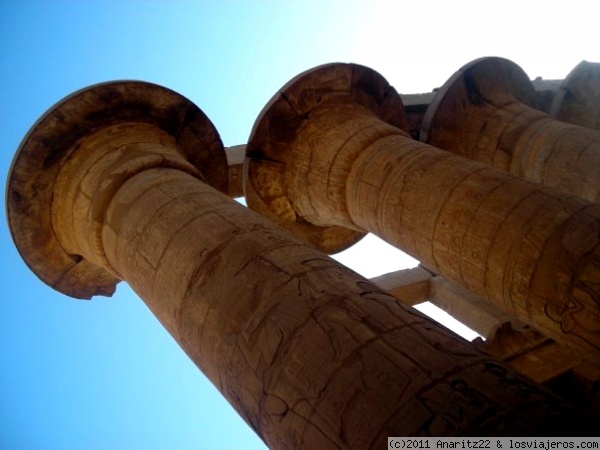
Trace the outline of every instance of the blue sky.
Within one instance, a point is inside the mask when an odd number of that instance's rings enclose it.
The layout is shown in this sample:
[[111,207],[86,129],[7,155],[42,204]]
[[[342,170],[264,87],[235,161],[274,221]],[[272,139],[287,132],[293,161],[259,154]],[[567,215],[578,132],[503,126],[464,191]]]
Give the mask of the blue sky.
[[[0,181],[4,186],[13,154],[28,129],[43,112],[67,94],[94,83],[118,79],[140,79],[164,85],[192,99],[211,118],[226,145],[245,143],[258,112],[278,88],[298,73],[319,64],[337,61],[362,63],[379,71],[402,93],[424,92],[441,85],[460,66],[477,57],[496,54],[516,61],[531,77],[562,78],[581,60],[600,61],[600,28],[596,24],[599,6],[587,1],[554,2],[422,1],[247,1],[180,2],[132,1],[0,1]],[[218,394],[136,296],[122,282],[114,298],[79,302],[53,291],[38,280],[22,262],[10,238],[4,215],[0,215],[0,257],[3,294],[0,303],[0,448],[8,450],[87,449],[259,449],[265,447]],[[384,258],[394,267],[401,263],[392,254]],[[368,255],[361,251],[359,259],[368,260]]]

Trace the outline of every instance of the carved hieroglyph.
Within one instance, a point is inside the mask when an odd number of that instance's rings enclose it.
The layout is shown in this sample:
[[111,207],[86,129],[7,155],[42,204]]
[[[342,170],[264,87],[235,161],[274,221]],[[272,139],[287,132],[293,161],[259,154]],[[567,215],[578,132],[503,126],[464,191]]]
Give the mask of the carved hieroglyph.
[[422,141],[494,167],[593,202],[600,202],[600,132],[589,128],[568,124],[554,119],[535,108],[535,93],[532,83],[520,67],[510,61],[500,58],[482,58],[469,63],[453,75],[435,95],[426,112],[421,129]]
[[379,74],[365,67],[349,64],[335,64],[314,69],[294,79],[275,96],[257,119],[247,148],[246,191],[248,206],[264,213],[304,239],[308,225],[316,229],[336,226],[358,231],[371,231],[450,279],[483,296],[511,314],[589,358],[598,359],[600,352],[600,206],[507,174],[481,163],[470,160],[411,139],[402,128],[402,105],[398,94]]
[[317,250],[297,240],[271,222],[236,203],[208,184],[227,190],[227,168],[219,138],[212,125],[197,107],[172,91],[142,82],[116,82],[83,90],[59,104],[36,124],[15,157],[7,192],[9,222],[15,242],[25,261],[46,283],[68,295],[79,297],[111,293],[116,280],[126,280],[190,357],[272,449],[348,449],[385,448],[387,436],[426,435],[534,435],[584,433],[587,428],[585,416],[410,308],[400,306],[393,297]]

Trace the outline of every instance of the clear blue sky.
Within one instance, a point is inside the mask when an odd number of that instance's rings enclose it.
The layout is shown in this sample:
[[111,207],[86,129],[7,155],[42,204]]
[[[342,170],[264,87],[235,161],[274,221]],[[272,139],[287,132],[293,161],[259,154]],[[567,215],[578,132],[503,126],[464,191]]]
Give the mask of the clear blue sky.
[[[339,61],[363,63],[379,71],[402,93],[427,91],[442,84],[457,68],[475,58],[488,55],[506,56],[521,65],[531,77],[562,78],[582,59],[600,61],[599,7],[595,2],[573,0],[569,2],[409,1],[248,1],[176,2],[130,1],[0,1],[0,182],[4,185],[12,157],[26,131],[45,110],[67,94],[94,83],[117,79],[139,79],[161,84],[182,93],[200,106],[216,125],[226,146],[245,142],[259,110],[283,83],[303,70],[322,63]],[[235,414],[126,285],[121,284],[113,299],[98,298],[90,302],[72,300],[43,285],[26,267],[13,246],[3,213],[0,217],[0,262],[3,291],[0,303],[0,450],[94,449],[259,449],[265,446]]]

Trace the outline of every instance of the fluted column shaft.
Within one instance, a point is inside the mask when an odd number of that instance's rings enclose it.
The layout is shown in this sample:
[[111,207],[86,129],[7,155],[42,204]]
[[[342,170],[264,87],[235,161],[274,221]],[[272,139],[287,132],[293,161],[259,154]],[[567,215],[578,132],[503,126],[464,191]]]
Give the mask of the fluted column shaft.
[[373,232],[427,265],[436,268],[446,277],[483,296],[507,311],[588,357],[597,358],[600,350],[600,311],[598,302],[600,273],[600,206],[571,197],[499,171],[487,166],[410,139],[405,132],[378,119],[373,112],[348,100],[336,100],[317,106],[299,128],[286,159],[285,180],[289,197],[296,212],[305,219],[319,226],[336,225]]
[[568,406],[411,309],[401,307],[394,298],[315,249],[296,240],[265,219],[243,207],[201,181],[201,174],[185,160],[168,134],[149,125],[123,124],[103,130],[81,141],[78,148],[61,169],[54,190],[53,225],[69,231],[57,233],[62,246],[126,280],[197,365],[271,448],[340,449],[382,448],[390,435],[519,435],[575,432],[586,420]]

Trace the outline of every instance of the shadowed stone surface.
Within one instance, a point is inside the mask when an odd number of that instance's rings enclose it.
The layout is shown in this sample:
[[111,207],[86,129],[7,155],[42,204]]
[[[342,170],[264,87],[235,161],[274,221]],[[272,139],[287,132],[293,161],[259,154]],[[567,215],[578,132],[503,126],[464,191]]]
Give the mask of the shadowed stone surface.
[[[261,213],[266,206],[271,207],[269,215],[293,231],[288,223],[301,220],[319,227],[343,227],[353,230],[373,232],[448,278],[491,301],[504,310],[588,358],[599,359],[600,350],[600,206],[507,174],[488,166],[413,140],[404,131],[402,118],[396,114],[403,109],[399,97],[380,75],[365,66],[338,64],[315,68],[292,81],[279,92],[259,117],[247,147],[247,179],[248,205]],[[390,121],[387,108],[378,108],[371,92],[377,92],[382,104],[393,105],[394,119]],[[277,193],[265,189],[271,179],[276,179]],[[285,204],[286,213],[281,213],[280,202]]]
[[[391,435],[516,435],[579,434],[589,430],[586,416],[495,360],[409,308],[400,306],[391,295],[258,215],[246,209],[203,181],[209,180],[227,190],[227,166],[218,135],[206,117],[196,107],[190,127],[202,131],[191,148],[179,134],[142,115],[96,123],[65,148],[49,140],[37,150],[28,144],[51,130],[39,124],[28,137],[12,169],[8,201],[9,222],[17,245],[24,258],[34,254],[32,268],[43,274],[55,261],[36,259],[37,243],[20,238],[32,230],[15,230],[16,225],[42,229],[39,224],[23,223],[23,205],[35,203],[35,193],[22,188],[35,185],[35,179],[47,179],[44,189],[53,194],[34,211],[46,220],[47,233],[55,232],[53,244],[66,255],[75,254],[98,272],[127,281],[191,358],[271,448],[338,449],[383,448]],[[94,277],[47,284],[75,296],[85,292],[105,294]],[[153,97],[158,104],[175,93],[153,86]],[[140,84],[117,84],[125,96],[136,93]],[[45,165],[32,167],[41,150]],[[211,155],[211,162],[198,163],[200,155]],[[33,180],[28,185],[23,179],[24,169]],[[112,104],[99,96],[97,106]]]
[[558,90],[551,107],[550,114],[557,119],[566,122],[595,129],[600,131],[600,63],[594,63],[582,61],[567,76]]
[[535,93],[532,83],[520,67],[510,61],[500,58],[482,58],[469,63],[453,75],[436,94],[429,106],[424,118],[421,130],[421,140],[430,144],[530,180],[594,202],[600,202],[600,132],[558,121],[535,108]]

